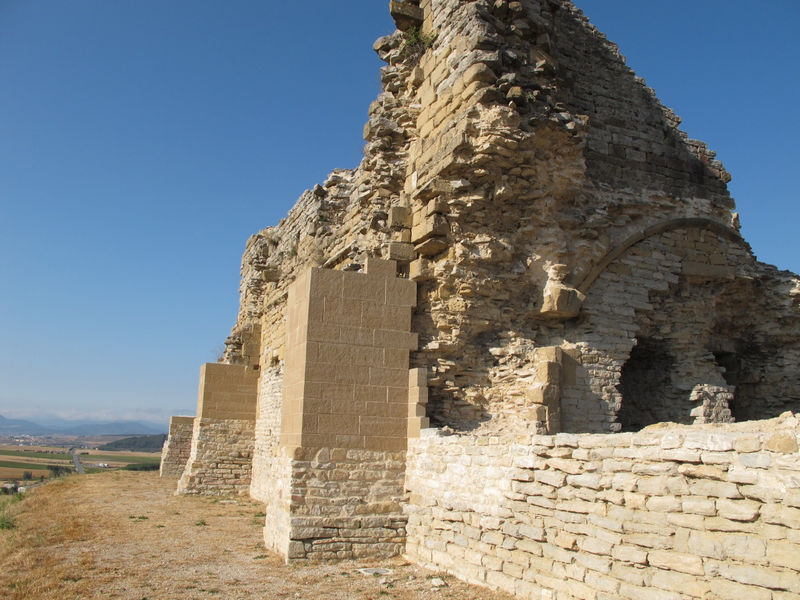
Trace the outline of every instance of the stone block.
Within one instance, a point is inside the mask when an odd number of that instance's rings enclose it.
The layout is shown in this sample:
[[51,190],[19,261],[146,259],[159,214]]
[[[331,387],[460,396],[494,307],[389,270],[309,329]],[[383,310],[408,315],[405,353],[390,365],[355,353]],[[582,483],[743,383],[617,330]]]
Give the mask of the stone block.
[[407,31],[411,29],[422,25],[424,18],[423,12],[418,4],[414,4],[407,0],[390,0],[390,13],[398,30],[403,31]]
[[481,62],[473,64],[464,71],[463,78],[466,86],[477,81],[493,84],[497,80],[497,76],[489,66]]
[[366,258],[365,271],[368,276],[372,276],[395,277],[397,272],[397,264],[390,255],[390,260],[380,259],[370,256]]
[[418,244],[434,236],[447,236],[450,231],[449,225],[446,218],[439,214],[433,214],[422,218],[419,224],[415,225],[412,229],[411,240],[414,244]]
[[710,590],[715,596],[721,600],[727,599],[752,600],[771,600],[773,597],[769,589],[745,585],[739,583],[718,578],[709,581]]
[[404,206],[394,206],[389,208],[388,221],[389,228],[410,228],[412,224],[411,216],[411,212],[409,208]]
[[581,307],[585,298],[584,294],[576,289],[570,288],[560,283],[549,281],[546,286],[543,295],[543,300],[539,313],[542,317],[563,319],[576,317],[580,313]]
[[635,546],[625,545],[617,545],[612,548],[611,555],[614,559],[628,563],[639,564],[646,564],[647,560],[647,552],[641,548]]
[[409,266],[409,279],[416,281],[426,281],[431,280],[434,276],[434,272],[432,266],[431,261],[426,258],[421,257],[411,262]]
[[382,303],[386,303],[386,282],[391,280],[381,276],[373,277],[363,274],[350,274],[343,282],[343,291],[342,296],[345,300],[344,305],[346,307],[350,305],[349,300],[370,301],[368,302]]
[[410,387],[409,390],[409,403],[415,404],[426,405],[428,402],[428,389],[425,387]]
[[416,252],[412,243],[394,241],[389,243],[389,258],[401,262],[408,262],[413,261],[416,257]]
[[791,569],[800,573],[800,543],[794,543],[786,541],[776,540],[769,540],[767,543],[766,554],[766,558],[771,565]]
[[773,452],[791,454],[798,452],[797,438],[794,432],[780,432],[769,436],[765,442],[764,449]]
[[343,292],[344,280],[344,272],[328,269],[315,268],[310,271],[309,280],[309,298],[326,297],[341,297]]
[[693,575],[704,575],[703,561],[700,557],[693,555],[667,551],[663,550],[651,550],[648,554],[648,563],[653,566],[663,569],[676,571]]
[[417,290],[416,283],[407,279],[394,278],[385,280],[385,296],[387,304],[391,306],[405,306],[412,307],[416,305],[417,298],[416,295]]
[[407,434],[405,430],[401,436],[384,437],[382,436],[371,436],[369,435],[364,438],[364,448],[380,451],[396,452],[405,450],[407,442]]
[[409,370],[409,374],[408,384],[410,388],[417,387],[427,387],[427,370],[424,368],[413,368]]
[[418,254],[423,257],[433,257],[445,251],[448,247],[446,240],[436,237],[432,237],[417,245],[414,250]]
[[761,503],[748,500],[731,500],[723,498],[716,501],[717,512],[720,517],[735,521],[751,522],[756,520],[760,514]]

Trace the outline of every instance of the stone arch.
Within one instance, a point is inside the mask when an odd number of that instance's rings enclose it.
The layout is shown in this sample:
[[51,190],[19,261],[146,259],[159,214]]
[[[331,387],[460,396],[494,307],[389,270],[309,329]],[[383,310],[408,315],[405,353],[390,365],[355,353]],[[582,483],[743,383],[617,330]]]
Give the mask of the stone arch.
[[[724,369],[713,353],[721,348],[739,347],[743,323],[736,321],[737,312],[725,312],[723,321],[716,320],[717,295],[723,290],[742,291],[745,281],[753,281],[755,263],[749,248],[736,231],[711,219],[687,218],[661,222],[629,237],[604,256],[579,284],[579,289],[586,297],[580,315],[568,325],[567,336],[580,346],[582,379],[562,391],[562,423],[566,431],[632,431],[653,423],[668,421],[691,423],[697,418],[696,410],[701,395],[693,393],[704,386],[723,389],[727,384],[723,377]],[[720,345],[710,343],[721,331],[727,334]],[[705,249],[711,243],[715,249]]]
[[709,218],[695,217],[691,218],[678,218],[658,223],[630,236],[602,257],[595,267],[585,276],[576,287],[578,291],[585,295],[605,269],[614,261],[625,254],[630,248],[646,239],[672,230],[688,228],[698,228],[711,230],[732,240],[746,244],[739,232],[726,225]]
[[681,416],[675,412],[677,408],[669,375],[674,359],[663,340],[641,337],[632,349],[628,360],[623,364],[617,388],[621,395],[621,405],[617,415],[617,421],[621,426],[621,431],[637,431],[649,425],[665,421],[680,421]]

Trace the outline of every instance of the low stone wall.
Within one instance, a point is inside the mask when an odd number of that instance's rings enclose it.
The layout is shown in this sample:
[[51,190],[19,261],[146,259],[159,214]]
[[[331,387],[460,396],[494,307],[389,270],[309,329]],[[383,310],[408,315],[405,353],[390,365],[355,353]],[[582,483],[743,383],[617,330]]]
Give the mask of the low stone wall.
[[420,439],[409,441],[406,487],[409,493],[406,557],[424,566],[443,569],[463,579],[510,592],[522,598],[604,600],[618,599],[657,600],[710,599],[787,600],[800,595],[800,420],[788,412],[775,420],[725,425],[659,426],[637,433],[528,436],[511,441],[495,437],[445,436],[437,430],[427,430]]
[[173,416],[170,420],[169,435],[162,448],[160,471],[160,477],[180,477],[184,470],[190,454],[194,421],[194,417],[184,416]]
[[252,452],[254,444],[254,420],[214,419],[198,417],[195,421],[190,454],[186,467],[178,483],[177,493],[183,494],[226,495],[243,495],[249,493],[252,465]]

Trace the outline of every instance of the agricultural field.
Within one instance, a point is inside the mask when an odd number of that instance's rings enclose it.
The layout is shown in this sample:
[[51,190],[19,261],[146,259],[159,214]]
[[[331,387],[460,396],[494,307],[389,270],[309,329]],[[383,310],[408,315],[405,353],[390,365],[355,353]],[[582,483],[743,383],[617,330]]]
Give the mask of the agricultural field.
[[[73,459],[64,447],[0,445],[0,482],[47,478],[59,473],[73,471]],[[82,464],[89,470],[97,469],[99,464],[107,465],[104,469],[126,468],[129,464],[139,468],[152,468],[160,462],[160,453],[116,451],[100,451],[81,449],[76,452]]]

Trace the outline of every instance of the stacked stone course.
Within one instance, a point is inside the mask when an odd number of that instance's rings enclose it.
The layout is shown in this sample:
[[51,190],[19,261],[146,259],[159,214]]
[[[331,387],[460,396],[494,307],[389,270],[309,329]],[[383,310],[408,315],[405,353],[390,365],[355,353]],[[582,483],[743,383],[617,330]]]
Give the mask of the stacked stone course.
[[244,495],[249,492],[254,434],[254,422],[240,420],[197,418],[194,424],[190,454],[185,468],[178,482],[178,493],[228,496],[233,495]]
[[630,434],[561,434],[517,439],[463,435],[442,436],[432,429],[410,443],[406,481],[409,496],[406,556],[424,566],[447,571],[465,580],[503,590],[521,597],[596,600],[656,598],[663,600],[697,598],[786,600],[800,596],[800,471],[800,419],[790,413],[770,421],[721,426],[661,426]]
[[285,365],[281,398],[280,442],[272,445],[271,455],[265,452],[252,486],[266,497],[267,511],[264,543],[291,559],[306,558],[315,560],[397,555],[402,549],[406,525],[402,509],[405,452],[407,436],[412,424],[419,429],[420,418],[410,412],[409,351],[416,346],[416,336],[410,333],[411,310],[415,300],[415,283],[396,277],[395,261],[367,259],[365,274],[313,268],[296,279],[289,289]]
[[243,495],[249,492],[255,439],[255,397],[259,372],[245,365],[207,364],[202,367],[198,395],[198,416],[194,419],[189,456],[178,483],[178,493],[213,495]]
[[169,434],[163,445],[160,466],[160,477],[181,477],[190,455],[194,421],[194,417],[180,416],[173,416],[170,420]]

